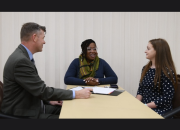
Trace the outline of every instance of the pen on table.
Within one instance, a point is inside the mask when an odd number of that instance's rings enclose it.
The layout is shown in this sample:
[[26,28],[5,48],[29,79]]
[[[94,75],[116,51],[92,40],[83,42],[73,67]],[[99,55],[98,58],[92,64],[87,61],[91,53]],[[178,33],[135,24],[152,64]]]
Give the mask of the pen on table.
[[[86,87],[81,87],[84,89]],[[93,91],[89,91],[92,92],[93,94]]]

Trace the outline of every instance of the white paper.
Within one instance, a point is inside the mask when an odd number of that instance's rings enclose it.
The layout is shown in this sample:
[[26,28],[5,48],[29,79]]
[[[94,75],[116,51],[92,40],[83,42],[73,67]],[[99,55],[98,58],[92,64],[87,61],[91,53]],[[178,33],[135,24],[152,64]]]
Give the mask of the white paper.
[[76,91],[80,90],[84,88],[93,88],[93,93],[104,94],[109,94],[115,90],[117,89],[113,88],[109,88],[99,87],[94,86],[96,87],[83,87],[79,86],[71,89],[69,90],[75,90]]
[[105,94],[109,94],[115,90],[117,89],[112,88],[108,88],[98,87],[94,87],[93,90],[94,93]]
[[92,88],[93,89],[95,87],[83,87],[86,88]]
[[71,89],[69,90],[73,90],[77,91],[83,89],[83,88],[79,86]]

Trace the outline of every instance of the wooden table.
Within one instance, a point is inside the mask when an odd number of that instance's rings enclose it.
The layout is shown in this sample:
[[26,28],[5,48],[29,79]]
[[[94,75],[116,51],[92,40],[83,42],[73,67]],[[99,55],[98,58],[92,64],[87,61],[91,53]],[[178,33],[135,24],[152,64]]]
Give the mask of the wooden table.
[[[127,118],[136,119],[136,118],[147,119],[151,118],[152,119],[164,119],[163,117],[158,114],[138,100],[136,98],[126,91],[125,91],[117,96],[103,95],[95,94],[91,94],[90,98],[86,99],[78,99],[68,100],[64,100],[59,119],[72,118],[70,119],[75,118],[75,119],[82,118],[89,118],[87,119],[94,118],[92,119],[99,118],[97,119],[106,118],[119,118],[119,119],[123,118],[123,119]],[[79,86],[81,85],[67,85],[67,89],[68,89]],[[97,87],[102,87],[107,85],[100,85]],[[119,89],[123,90],[123,88],[119,87]],[[88,87],[92,87],[90,86],[85,86]]]

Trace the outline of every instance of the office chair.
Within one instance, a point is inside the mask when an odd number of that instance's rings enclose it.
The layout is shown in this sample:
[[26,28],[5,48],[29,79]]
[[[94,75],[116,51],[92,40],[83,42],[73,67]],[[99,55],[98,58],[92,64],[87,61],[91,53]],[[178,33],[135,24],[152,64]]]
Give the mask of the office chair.
[[173,110],[172,110],[168,112],[163,115],[162,116],[166,119],[168,119],[172,117],[175,119],[180,119],[180,75],[179,74],[177,75],[178,79],[178,84],[177,91],[175,93],[173,100],[172,99]]
[[[0,119],[29,119],[27,117],[23,117],[15,116],[4,114],[1,112],[0,113]],[[1,105],[3,98],[3,84],[0,80],[0,108],[1,110]]]

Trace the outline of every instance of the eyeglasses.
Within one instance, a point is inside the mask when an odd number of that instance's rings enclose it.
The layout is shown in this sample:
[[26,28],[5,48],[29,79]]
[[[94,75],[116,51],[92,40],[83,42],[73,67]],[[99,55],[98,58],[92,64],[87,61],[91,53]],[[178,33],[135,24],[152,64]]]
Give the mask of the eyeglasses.
[[93,48],[87,47],[87,51],[89,52],[94,51],[96,52],[98,48],[96,47],[97,48]]

